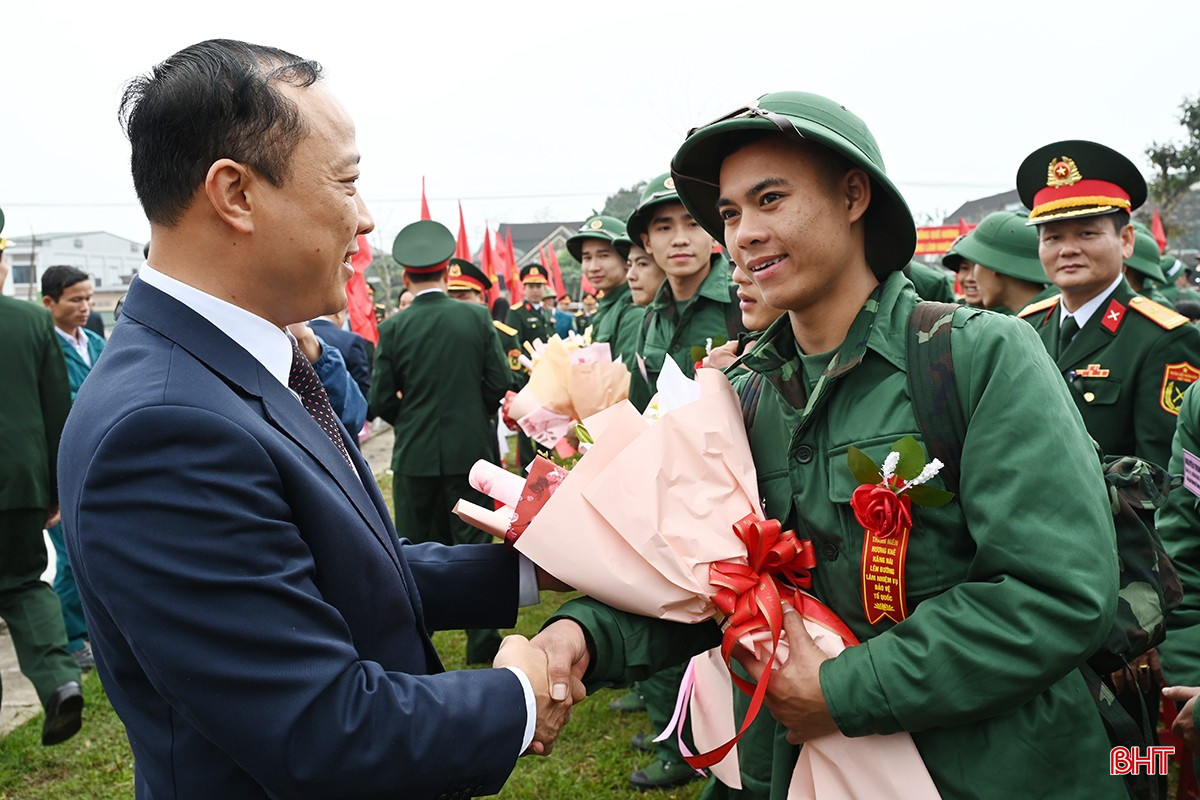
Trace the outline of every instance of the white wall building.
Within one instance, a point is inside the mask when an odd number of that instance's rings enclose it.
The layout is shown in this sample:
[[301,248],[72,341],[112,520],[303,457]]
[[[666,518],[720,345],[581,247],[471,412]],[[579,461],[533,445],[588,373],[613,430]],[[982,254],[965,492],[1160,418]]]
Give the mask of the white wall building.
[[43,272],[52,265],[72,265],[90,275],[98,295],[118,295],[125,291],[136,272],[144,262],[142,243],[101,231],[50,233],[33,236],[12,237],[4,254],[10,273],[3,287],[3,293],[18,298],[35,300],[40,297],[40,282]]

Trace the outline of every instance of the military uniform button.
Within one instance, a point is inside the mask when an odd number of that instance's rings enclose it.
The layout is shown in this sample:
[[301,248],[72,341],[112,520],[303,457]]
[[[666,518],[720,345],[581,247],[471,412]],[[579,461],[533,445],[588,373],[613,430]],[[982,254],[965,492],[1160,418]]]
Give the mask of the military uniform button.
[[796,451],[796,459],[801,464],[807,464],[812,461],[814,455],[814,451],[812,447],[806,444],[800,446]]
[[1093,402],[1095,399],[1095,393],[1088,391],[1090,392],[1085,392],[1083,396],[1085,401],[1089,403]]
[[839,557],[840,553],[839,548],[832,542],[827,542],[822,545],[821,549],[822,557],[827,561],[834,561]]

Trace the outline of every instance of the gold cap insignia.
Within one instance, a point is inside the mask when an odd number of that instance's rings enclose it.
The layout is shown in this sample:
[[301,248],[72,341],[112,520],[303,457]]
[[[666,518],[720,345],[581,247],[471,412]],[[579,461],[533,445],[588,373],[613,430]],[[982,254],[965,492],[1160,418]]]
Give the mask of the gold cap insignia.
[[672,190],[676,189],[675,188],[675,183],[673,177],[668,177],[664,183],[664,188]]
[[594,230],[598,230],[602,228],[603,224],[602,220],[598,219],[593,219],[590,224],[590,228]]
[[534,276],[540,276],[541,274],[540,270],[536,267],[532,267],[529,272],[529,275]]
[[459,277],[462,275],[462,271],[459,265],[455,264],[449,267],[448,273],[450,277]]
[[1057,188],[1073,185],[1083,179],[1073,159],[1063,156],[1049,163],[1046,186]]

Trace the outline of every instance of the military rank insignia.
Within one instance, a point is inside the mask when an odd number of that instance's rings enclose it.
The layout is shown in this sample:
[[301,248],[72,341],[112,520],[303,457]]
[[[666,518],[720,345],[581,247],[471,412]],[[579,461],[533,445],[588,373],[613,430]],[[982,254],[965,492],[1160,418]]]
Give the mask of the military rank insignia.
[[1110,302],[1101,321],[1101,325],[1111,333],[1115,333],[1119,327],[1126,311],[1125,306],[1115,299]]
[[1185,362],[1173,364],[1167,364],[1165,367],[1160,399],[1160,406],[1169,413],[1178,416],[1186,389],[1200,377],[1200,370]]

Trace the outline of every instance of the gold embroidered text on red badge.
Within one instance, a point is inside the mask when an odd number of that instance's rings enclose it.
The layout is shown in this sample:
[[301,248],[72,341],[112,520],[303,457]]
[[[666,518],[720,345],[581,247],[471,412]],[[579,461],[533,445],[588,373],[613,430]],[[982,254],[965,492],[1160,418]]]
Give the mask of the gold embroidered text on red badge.
[[1200,370],[1185,362],[1173,364],[1166,364],[1164,371],[1164,375],[1160,398],[1160,405],[1167,412],[1177,416],[1183,400],[1184,393],[1188,387],[1200,377]]

